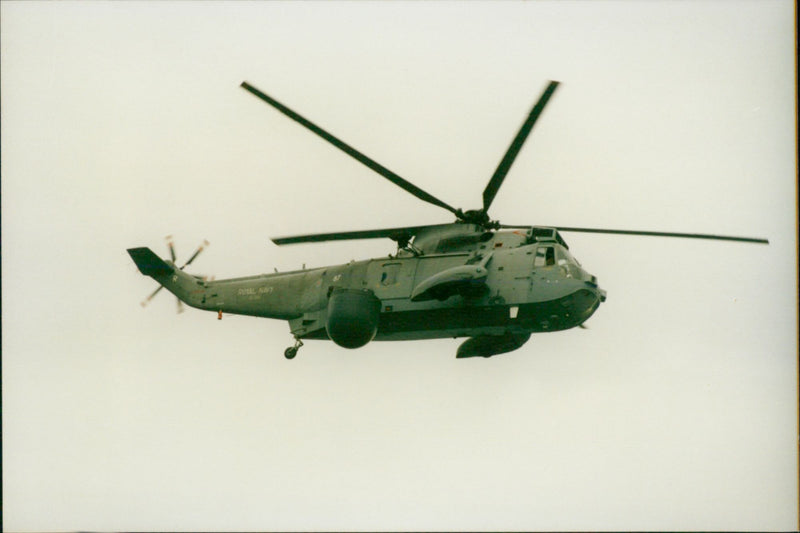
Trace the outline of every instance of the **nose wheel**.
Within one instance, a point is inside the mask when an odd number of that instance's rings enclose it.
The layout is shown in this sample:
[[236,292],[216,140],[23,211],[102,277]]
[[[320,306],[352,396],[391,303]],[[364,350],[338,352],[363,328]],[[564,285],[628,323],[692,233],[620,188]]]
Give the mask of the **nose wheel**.
[[285,358],[291,360],[296,356],[299,349],[303,344],[299,338],[295,338],[295,342],[294,346],[288,347],[284,352]]

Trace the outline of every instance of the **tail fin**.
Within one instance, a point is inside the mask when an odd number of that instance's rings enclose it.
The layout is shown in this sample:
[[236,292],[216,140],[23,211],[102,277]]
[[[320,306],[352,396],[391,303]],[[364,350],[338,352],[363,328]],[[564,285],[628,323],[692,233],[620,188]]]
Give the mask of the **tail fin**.
[[198,291],[198,285],[202,286],[203,282],[177,268],[172,262],[164,261],[147,247],[127,249],[129,254],[142,274],[152,277],[160,286],[142,302],[143,307],[164,287],[179,299],[179,313],[182,309],[180,302],[184,302],[193,307],[199,307],[205,298],[203,289]]
[[153,277],[166,275],[172,272],[173,268],[155,254],[153,251],[146,247],[132,248],[127,250],[133,260],[142,274]]

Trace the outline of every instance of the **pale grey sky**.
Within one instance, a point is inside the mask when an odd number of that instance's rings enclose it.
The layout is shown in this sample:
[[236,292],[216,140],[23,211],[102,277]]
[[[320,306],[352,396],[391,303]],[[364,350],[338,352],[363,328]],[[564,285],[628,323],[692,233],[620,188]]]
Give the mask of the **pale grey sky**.
[[[793,2],[378,2],[110,3],[2,2],[3,519],[6,530],[639,529],[787,530],[797,528],[797,374],[795,18]],[[608,292],[608,300],[583,329],[535,336],[520,350],[486,360],[455,361],[458,340],[374,343],[352,352],[324,342],[308,342],[293,362],[281,354],[292,341],[285,323],[189,310],[176,316],[174,297],[162,293],[146,310],[137,305],[155,286],[139,274],[124,249],[146,245],[165,256],[164,235],[172,234],[184,259],[206,237],[212,244],[190,270],[225,277],[345,262],[392,253],[392,242],[372,241],[275,247],[269,236],[447,222],[451,215],[411,197],[237,87],[246,79],[439,198],[464,209],[479,207],[481,192],[528,110],[551,78],[562,82],[515,163],[491,210],[505,223],[716,233],[770,238],[770,246],[653,238],[564,234],[573,252]]]

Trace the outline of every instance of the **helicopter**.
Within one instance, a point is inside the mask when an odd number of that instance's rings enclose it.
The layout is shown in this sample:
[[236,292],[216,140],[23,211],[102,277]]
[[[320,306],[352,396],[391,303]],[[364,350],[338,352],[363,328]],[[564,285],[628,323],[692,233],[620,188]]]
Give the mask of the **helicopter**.
[[768,244],[768,239],[704,234],[528,225],[506,225],[490,218],[488,211],[521,148],[560,82],[550,80],[523,123],[484,189],[480,209],[466,210],[456,208],[426,192],[245,81],[242,88],[420,200],[447,210],[456,218],[451,223],[278,237],[271,239],[277,246],[342,240],[389,238],[397,244],[396,252],[385,257],[307,269],[217,280],[192,275],[183,271],[209,243],[205,243],[179,268],[171,238],[167,238],[171,260],[163,260],[148,247],[129,248],[128,252],[141,273],[160,283],[143,305],[163,288],[173,293],[181,304],[217,313],[220,320],[225,313],[286,320],[295,342],[283,352],[286,359],[293,359],[305,340],[329,340],[346,349],[360,348],[372,341],[393,341],[467,337],[457,350],[456,358],[489,357],[519,349],[535,333],[560,331],[583,326],[607,298],[597,279],[574,258],[561,234],[572,232],[706,239]]

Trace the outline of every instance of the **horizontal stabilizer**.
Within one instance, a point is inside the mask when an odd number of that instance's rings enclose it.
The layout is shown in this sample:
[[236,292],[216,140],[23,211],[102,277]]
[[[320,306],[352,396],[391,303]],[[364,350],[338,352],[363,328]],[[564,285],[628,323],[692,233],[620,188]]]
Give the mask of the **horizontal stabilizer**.
[[142,274],[154,277],[171,273],[173,268],[156,255],[153,251],[146,247],[132,248],[127,250],[133,260]]

